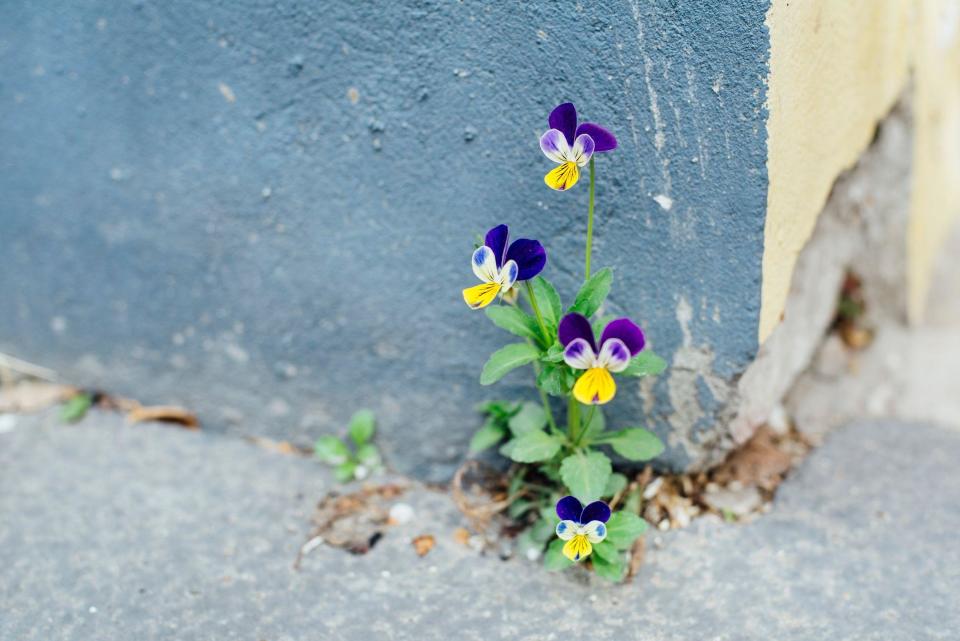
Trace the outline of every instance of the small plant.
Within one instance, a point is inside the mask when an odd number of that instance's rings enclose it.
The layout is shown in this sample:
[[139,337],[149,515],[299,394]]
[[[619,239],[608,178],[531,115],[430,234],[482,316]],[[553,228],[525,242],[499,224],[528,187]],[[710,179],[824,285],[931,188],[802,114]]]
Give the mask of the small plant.
[[371,441],[375,432],[375,416],[371,410],[359,410],[352,416],[348,428],[349,441],[352,447],[338,437],[330,435],[322,436],[316,441],[314,451],[316,456],[326,464],[333,466],[336,479],[341,482],[364,479],[382,469],[382,461],[378,448]]
[[[590,557],[594,572],[616,582],[626,575],[626,552],[646,529],[646,522],[638,516],[640,495],[627,495],[628,477],[614,471],[605,447],[631,461],[646,461],[659,455],[665,447],[657,436],[640,426],[609,430],[600,407],[613,399],[617,389],[615,377],[644,377],[663,372],[667,363],[648,349],[642,329],[628,317],[614,318],[599,313],[612,287],[613,273],[608,267],[591,274],[591,260],[595,197],[595,153],[613,151],[618,144],[612,133],[593,123],[579,123],[574,105],[568,102],[555,108],[548,118],[550,129],[539,139],[542,152],[558,166],[545,176],[546,185],[561,192],[577,185],[582,167],[589,166],[589,195],[585,242],[584,282],[567,308],[553,285],[540,275],[548,259],[541,242],[522,238],[509,243],[509,229],[505,224],[490,229],[472,255],[473,272],[482,283],[463,290],[463,298],[471,309],[483,309],[494,325],[523,339],[493,352],[481,371],[480,384],[491,385],[516,368],[531,365],[541,402],[489,402],[479,408],[488,418],[470,442],[471,451],[477,452],[498,445],[500,453],[519,464],[509,483],[509,495],[514,498],[507,513],[512,517],[532,523],[521,535],[518,544],[531,558],[542,554],[548,569],[561,569]],[[562,427],[554,415],[550,397],[566,400],[566,425]],[[627,509],[613,513],[602,499],[623,500]]]

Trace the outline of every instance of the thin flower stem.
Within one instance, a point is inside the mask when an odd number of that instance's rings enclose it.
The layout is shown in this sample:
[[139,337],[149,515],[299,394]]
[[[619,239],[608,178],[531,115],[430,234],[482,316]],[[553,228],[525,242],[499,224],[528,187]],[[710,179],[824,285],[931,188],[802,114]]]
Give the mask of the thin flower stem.
[[[544,409],[551,432],[556,433],[560,433],[553,415],[548,396],[544,390],[537,384],[541,369],[540,363],[536,361],[532,363],[535,373],[535,385],[540,396],[542,405]],[[526,281],[528,296],[532,306],[536,313],[541,330],[545,337],[547,334],[544,323],[536,303],[532,288],[529,284],[529,281]]]
[[579,447],[582,440],[592,422],[597,406],[592,404],[590,409],[581,431],[578,435],[577,439],[574,444],[574,447]]
[[578,401],[571,395],[568,399],[568,410],[567,414],[568,420],[568,437],[572,445],[578,441],[578,433],[580,426],[580,407]]
[[589,279],[591,274],[591,260],[594,216],[595,196],[595,172],[594,159],[592,156],[589,162],[589,192],[588,215],[586,238],[585,261],[585,281]]
[[531,284],[529,280],[524,281],[529,301],[534,312],[539,325],[545,346],[549,347],[552,342],[551,340],[541,313]]

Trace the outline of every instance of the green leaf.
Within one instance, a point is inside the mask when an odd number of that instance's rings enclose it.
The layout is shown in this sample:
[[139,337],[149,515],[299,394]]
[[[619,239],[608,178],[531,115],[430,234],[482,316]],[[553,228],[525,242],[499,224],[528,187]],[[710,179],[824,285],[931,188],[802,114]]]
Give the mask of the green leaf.
[[539,350],[527,343],[516,343],[505,346],[493,353],[484,366],[480,378],[480,384],[489,385],[499,380],[506,374],[514,369],[537,360],[539,356]]
[[585,407],[581,407],[581,415],[590,418],[589,423],[586,424],[582,442],[588,444],[597,438],[606,428],[605,418],[602,410],[599,406],[595,405],[588,409]]
[[90,408],[93,400],[91,395],[87,393],[80,393],[70,398],[62,407],[60,413],[60,418],[62,422],[73,423],[81,420]]
[[607,540],[605,540],[593,545],[593,554],[596,555],[595,558],[600,558],[610,563],[617,563],[622,561],[622,552],[615,546]]
[[635,461],[646,461],[654,458],[664,451],[664,444],[654,433],[642,428],[629,428],[601,436],[593,442],[598,443],[605,443],[611,445],[616,452],[627,459]]
[[555,334],[562,314],[562,307],[559,295],[554,287],[551,283],[541,276],[539,276],[529,281],[532,287],[545,323],[551,331],[550,343],[552,344],[556,338]]
[[560,470],[561,479],[573,495],[585,504],[597,499],[602,495],[612,471],[611,463],[608,457],[600,452],[591,452],[586,454],[582,453],[573,454],[563,459]]
[[364,409],[356,412],[352,417],[349,425],[348,432],[351,438],[358,446],[368,442],[373,435],[375,430],[375,417],[373,411]]
[[613,562],[608,561],[600,556],[596,556],[593,560],[593,569],[597,575],[607,580],[614,582],[618,582],[622,580],[625,574],[626,566],[622,560],[617,560]]
[[565,543],[562,539],[554,539],[548,546],[544,558],[544,566],[549,571],[557,571],[566,569],[575,563],[563,555],[562,550]]
[[565,364],[556,365],[550,364],[544,364],[540,372],[537,377],[537,386],[549,395],[559,397],[565,397],[568,395],[573,383],[573,377],[568,368]]
[[520,337],[540,340],[540,333],[536,319],[517,307],[510,305],[488,306],[485,311],[486,315],[496,326]]
[[519,411],[520,407],[520,403],[507,401],[488,401],[480,403],[475,406],[475,410],[480,413],[496,418],[504,419],[505,420]]
[[541,358],[542,361],[549,363],[562,363],[564,359],[564,348],[562,344],[558,342],[555,342],[550,347]]
[[363,465],[369,468],[377,467],[381,461],[381,457],[378,449],[373,443],[367,443],[358,447],[356,453],[356,459]]
[[506,436],[507,430],[499,423],[489,419],[474,435],[470,441],[469,448],[472,453],[479,452],[485,450],[499,442]]
[[609,478],[606,486],[601,497],[613,497],[627,486],[628,480],[625,475],[618,473],[613,473]]
[[645,532],[647,528],[647,522],[634,513],[624,511],[620,511],[613,514],[607,522],[607,535],[606,540],[619,549],[627,549],[633,544],[635,540]]
[[659,374],[665,370],[667,365],[666,361],[654,353],[648,350],[642,352],[632,359],[626,368],[620,373],[624,375],[637,377],[650,376]]
[[353,480],[357,464],[352,461],[348,461],[336,467],[334,471],[335,478],[341,483],[345,483]]
[[322,436],[315,442],[315,455],[323,462],[333,465],[339,465],[344,463],[349,459],[350,455],[349,449],[338,437],[329,436]]
[[524,434],[513,440],[513,444],[507,456],[516,462],[529,463],[547,460],[553,457],[559,450],[562,444],[562,440],[541,430],[537,430]]
[[541,545],[547,542],[555,534],[556,524],[560,521],[555,517],[551,519],[541,518],[534,523],[528,531],[532,539],[541,543]]
[[568,311],[582,314],[588,318],[592,316],[600,307],[608,295],[611,288],[613,273],[609,268],[605,268],[592,275],[583,285],[577,295],[573,304]]
[[532,402],[525,402],[518,413],[511,417],[508,424],[511,432],[516,436],[520,436],[527,433],[543,429],[547,424],[547,418],[545,410],[540,404]]
[[512,453],[518,439],[512,438],[503,443],[498,450],[501,455],[507,458],[512,458]]

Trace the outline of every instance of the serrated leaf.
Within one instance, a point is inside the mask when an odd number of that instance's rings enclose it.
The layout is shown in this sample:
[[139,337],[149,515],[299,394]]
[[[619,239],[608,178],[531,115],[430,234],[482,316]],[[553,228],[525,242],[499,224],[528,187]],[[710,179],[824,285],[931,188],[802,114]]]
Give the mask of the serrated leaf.
[[625,563],[621,560],[611,562],[598,556],[593,559],[593,568],[595,573],[602,578],[614,582],[618,582],[623,579],[626,569]]
[[609,478],[606,486],[602,495],[602,497],[613,497],[627,486],[628,480],[625,475],[618,473],[613,473]]
[[73,423],[81,420],[92,405],[93,400],[91,395],[87,393],[79,393],[72,397],[61,407],[60,414],[60,418],[62,422]]
[[664,444],[654,433],[642,428],[629,428],[601,436],[593,442],[610,444],[616,452],[627,459],[635,461],[646,461],[654,458],[664,451]]
[[511,432],[516,436],[520,436],[529,432],[541,430],[547,425],[547,416],[545,410],[540,404],[532,402],[526,402],[522,404],[520,411],[510,418],[508,424]]
[[547,542],[555,534],[556,524],[560,521],[555,517],[551,519],[540,518],[534,524],[528,531],[532,539],[541,543],[541,545]]
[[368,442],[373,435],[375,430],[375,417],[373,411],[364,409],[357,411],[351,418],[348,431],[351,438],[358,446]]
[[480,378],[480,384],[489,385],[499,380],[506,374],[514,369],[530,363],[538,359],[540,352],[533,346],[527,343],[514,343],[506,346],[493,353],[484,366]]
[[545,364],[537,376],[537,386],[550,396],[563,397],[567,395],[569,389],[566,385],[566,372],[564,371],[565,365],[557,366],[549,364]]
[[548,546],[544,556],[544,566],[549,571],[557,571],[566,569],[575,563],[563,555],[562,550],[565,543],[562,539],[554,539]]
[[585,504],[598,499],[604,490],[612,471],[611,463],[608,457],[600,452],[592,452],[588,453],[576,453],[563,459],[560,469],[560,475],[563,482],[574,496]]
[[346,445],[337,437],[326,435],[328,436],[322,436],[316,441],[314,452],[318,459],[326,463],[333,465],[339,465],[344,463],[350,458],[350,452]]
[[568,311],[579,313],[589,318],[598,310],[608,295],[612,285],[613,273],[609,268],[604,268],[593,275],[584,283],[577,295],[573,304]]
[[647,522],[636,514],[624,511],[620,511],[613,514],[607,522],[607,535],[606,540],[619,549],[626,549],[630,547],[638,537],[642,535],[647,529]]
[[616,563],[622,561],[622,552],[615,546],[607,540],[605,540],[593,545],[593,554],[602,559],[610,563]]
[[665,360],[651,351],[646,350],[631,359],[627,367],[619,374],[636,377],[651,376],[659,374],[666,369],[667,365]]
[[518,308],[511,305],[488,306],[485,311],[486,315],[496,326],[520,337],[540,340],[540,332],[536,319]]
[[381,461],[381,457],[378,449],[373,443],[367,443],[358,447],[356,453],[356,458],[360,463],[369,468],[377,467]]
[[533,289],[537,302],[545,323],[552,332],[549,342],[553,343],[556,338],[556,332],[562,312],[562,306],[560,297],[553,285],[542,276],[538,276],[530,281],[529,281]]
[[507,430],[500,424],[489,419],[474,435],[470,441],[469,448],[472,453],[480,452],[489,448],[501,441],[507,434]]
[[562,444],[560,439],[541,430],[536,430],[522,435],[513,440],[513,444],[507,456],[516,462],[529,463],[549,460],[558,452]]
[[562,363],[564,359],[564,348],[562,344],[558,342],[552,344],[548,350],[542,355],[541,360],[548,363]]

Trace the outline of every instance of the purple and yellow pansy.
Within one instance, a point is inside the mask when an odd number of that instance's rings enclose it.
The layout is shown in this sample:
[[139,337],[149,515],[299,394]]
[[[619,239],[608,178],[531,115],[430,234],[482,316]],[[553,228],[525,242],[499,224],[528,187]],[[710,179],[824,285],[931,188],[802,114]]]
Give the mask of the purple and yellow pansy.
[[472,257],[472,267],[475,275],[483,282],[479,285],[464,289],[462,293],[464,300],[471,309],[479,309],[487,306],[500,294],[508,295],[515,283],[533,278],[541,272],[546,262],[546,252],[539,241],[522,238],[508,244],[509,234],[507,225],[500,225],[488,231],[485,237],[484,245],[475,250]]
[[604,540],[607,535],[606,523],[612,514],[608,505],[601,501],[594,501],[584,507],[578,499],[572,496],[567,496],[557,501],[556,512],[561,521],[556,525],[556,533],[559,538],[566,542],[562,549],[562,553],[569,559],[573,561],[580,561],[591,554],[593,545]]
[[596,405],[608,403],[615,396],[616,386],[612,374],[622,371],[628,366],[630,359],[643,349],[645,341],[641,328],[628,318],[618,318],[608,323],[601,334],[599,351],[590,322],[586,317],[577,313],[570,313],[563,317],[558,328],[558,337],[564,348],[563,358],[567,365],[577,370],[587,370],[576,381],[573,391],[574,396],[579,403]]
[[588,163],[594,153],[610,151],[617,147],[617,142],[613,134],[598,125],[591,123],[579,123],[575,106],[568,102],[557,106],[551,113],[548,119],[550,129],[540,137],[540,147],[544,154],[559,166],[547,173],[544,179],[546,184],[554,190],[564,191],[575,185],[579,179],[580,169]]

